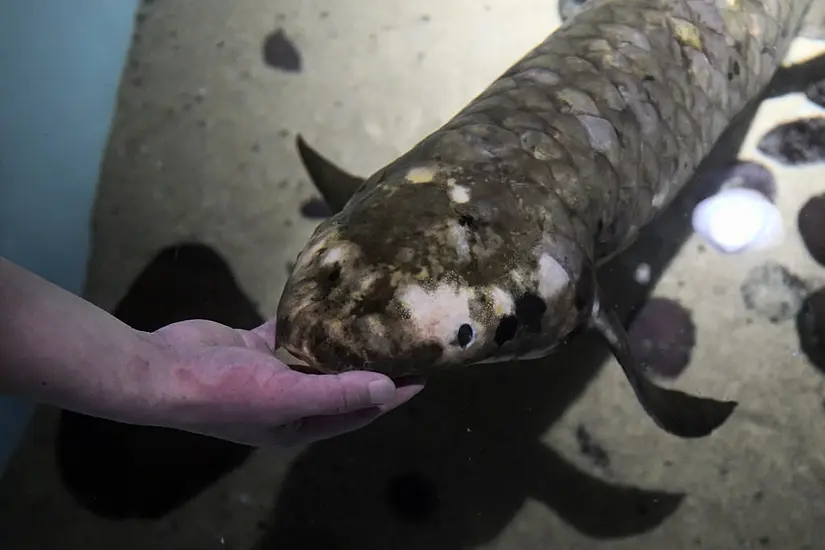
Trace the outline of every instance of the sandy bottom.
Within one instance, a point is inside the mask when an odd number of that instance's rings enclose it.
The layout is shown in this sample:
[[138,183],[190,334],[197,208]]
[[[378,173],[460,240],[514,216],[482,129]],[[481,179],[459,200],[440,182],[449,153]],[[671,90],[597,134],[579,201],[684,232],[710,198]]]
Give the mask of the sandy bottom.
[[[811,314],[825,277],[798,230],[797,215],[810,198],[825,191],[824,164],[784,165],[756,150],[760,137],[780,123],[823,112],[798,92],[764,102],[742,144],[740,158],[763,163],[774,177],[785,235],[779,247],[737,256],[720,255],[690,232],[690,208],[704,189],[698,186],[614,265],[608,290],[623,297],[625,311],[652,297],[663,319],[646,322],[661,340],[683,332],[690,337],[672,343],[683,359],[666,361],[651,350],[649,356],[678,387],[740,402],[736,415],[711,438],[681,442],[657,429],[641,412],[620,371],[596,340],[584,338],[553,359],[443,375],[407,406],[355,434],[290,452],[256,451],[178,433],[121,426],[41,409],[0,488],[0,540],[7,549],[128,549],[507,549],[819,548],[823,533],[825,472],[825,388],[814,350],[799,333],[817,321]],[[349,171],[366,176],[433,130],[558,24],[557,10],[545,0],[412,1],[200,0],[196,2],[150,2],[142,9],[100,185],[87,297],[136,326],[149,329],[183,317],[208,317],[239,326],[253,326],[274,312],[290,263],[323,213],[293,145],[297,133]],[[798,41],[793,59],[814,56],[816,44]]]

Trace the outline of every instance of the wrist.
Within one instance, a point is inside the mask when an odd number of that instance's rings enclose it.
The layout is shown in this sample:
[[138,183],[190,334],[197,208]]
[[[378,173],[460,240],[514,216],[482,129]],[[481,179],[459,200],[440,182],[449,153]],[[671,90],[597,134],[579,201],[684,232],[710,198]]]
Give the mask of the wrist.
[[103,357],[90,357],[85,369],[74,371],[74,376],[62,371],[53,380],[43,379],[31,394],[33,398],[48,404],[80,413],[129,424],[152,424],[156,417],[166,383],[167,366],[170,362],[171,351],[164,346],[162,340],[152,334],[129,328],[130,334],[124,334],[119,349],[113,349]]
[[91,399],[90,403],[97,404],[98,411],[90,413],[124,423],[153,424],[159,420],[160,410],[165,400],[163,396],[169,392],[169,374],[175,361],[174,350],[160,337],[154,333],[133,330],[132,338],[116,368],[107,373],[111,377],[102,386],[96,397]]
[[129,422],[149,418],[162,395],[169,371],[164,368],[174,363],[173,351],[158,336],[134,329],[98,307],[0,257],[0,388],[3,393],[40,401],[74,411]]

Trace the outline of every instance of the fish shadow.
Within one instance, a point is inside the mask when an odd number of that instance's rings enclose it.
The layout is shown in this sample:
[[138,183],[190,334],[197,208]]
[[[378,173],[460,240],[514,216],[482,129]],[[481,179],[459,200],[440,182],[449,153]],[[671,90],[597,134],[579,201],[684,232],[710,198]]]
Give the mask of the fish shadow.
[[[493,540],[511,521],[528,499],[538,500],[576,530],[594,539],[624,538],[653,530],[678,509],[685,495],[611,483],[590,475],[541,442],[540,438],[582,394],[610,356],[603,342],[592,334],[584,333],[567,343],[553,356],[537,361],[471,367],[473,372],[449,371],[430,378],[426,389],[404,406],[359,431],[311,445],[298,456],[288,474],[256,550],[307,550],[316,548],[377,550],[385,548],[451,550],[474,547]],[[799,78],[798,73],[779,72],[760,100],[752,103],[730,126],[689,183],[664,214],[643,231],[636,243],[601,269],[598,277],[606,295],[611,298],[624,322],[629,322],[692,232],[691,213],[697,203],[717,191],[722,181],[710,175],[735,159],[762,98],[789,93],[783,79]],[[633,272],[642,261],[652,267],[649,285],[636,284]],[[644,421],[640,406],[633,421]]]
[[[64,486],[80,505],[99,516],[111,519],[158,519],[189,501],[220,478],[242,465],[254,449],[248,447],[197,434],[165,428],[130,425],[63,410],[59,421],[55,451],[59,473]],[[187,243],[163,249],[142,272],[114,310],[113,315],[136,329],[150,331],[170,323],[193,318],[204,318],[239,328],[252,328],[264,322],[254,305],[239,288],[227,263],[207,245]]]

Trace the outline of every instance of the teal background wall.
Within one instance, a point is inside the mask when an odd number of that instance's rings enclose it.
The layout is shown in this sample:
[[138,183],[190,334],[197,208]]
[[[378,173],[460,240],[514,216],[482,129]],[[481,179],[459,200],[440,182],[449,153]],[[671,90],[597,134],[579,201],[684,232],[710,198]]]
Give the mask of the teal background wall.
[[[115,106],[118,85],[130,45],[138,0],[5,0],[0,3],[0,254],[73,292],[81,292],[89,253],[91,212],[99,170]],[[30,418],[34,404],[0,396],[0,473],[4,470]]]

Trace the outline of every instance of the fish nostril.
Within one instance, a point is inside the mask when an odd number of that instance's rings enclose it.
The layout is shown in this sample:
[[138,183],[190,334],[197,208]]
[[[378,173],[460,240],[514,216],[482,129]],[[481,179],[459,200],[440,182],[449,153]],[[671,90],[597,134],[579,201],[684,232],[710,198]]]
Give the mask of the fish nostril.
[[331,283],[336,283],[340,279],[341,275],[341,265],[336,264],[330,272],[328,276],[328,281]]

